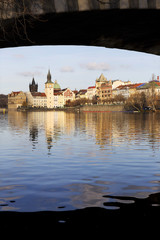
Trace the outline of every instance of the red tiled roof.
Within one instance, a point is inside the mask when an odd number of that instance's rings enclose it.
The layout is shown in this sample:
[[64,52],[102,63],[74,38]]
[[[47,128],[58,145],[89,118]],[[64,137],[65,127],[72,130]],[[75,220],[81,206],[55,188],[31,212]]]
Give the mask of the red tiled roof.
[[16,91],[18,92],[12,92],[11,94],[7,94],[11,97],[11,95],[17,96],[21,91]]
[[54,92],[54,96],[62,95],[62,92],[60,91],[58,92]]
[[17,92],[11,92],[15,95],[17,95],[21,92],[19,91]]
[[76,94],[79,92],[76,90],[71,91]]
[[46,97],[46,94],[45,93],[35,92],[30,93],[33,94],[31,95],[36,97],[37,96],[42,97]]
[[139,84],[132,84],[134,85],[129,88],[136,88],[141,85],[143,84],[141,83],[137,83]]
[[86,89],[83,89],[79,90],[79,93],[86,93],[88,91]]
[[94,87],[96,86],[92,86],[88,87],[88,89],[96,88]]
[[133,84],[121,85],[116,88],[118,89],[131,88],[135,88],[143,84],[141,83],[135,83],[137,84]]

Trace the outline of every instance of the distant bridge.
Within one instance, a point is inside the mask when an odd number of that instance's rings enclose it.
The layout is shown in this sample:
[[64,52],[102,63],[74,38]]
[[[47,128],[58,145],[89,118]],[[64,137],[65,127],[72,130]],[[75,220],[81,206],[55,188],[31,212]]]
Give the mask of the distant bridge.
[[76,45],[99,46],[132,50],[156,54],[160,55],[160,0],[32,0],[34,1],[26,0],[19,1],[17,0],[8,0],[8,3],[4,3],[5,0],[0,0],[0,48],[8,47],[42,45]]

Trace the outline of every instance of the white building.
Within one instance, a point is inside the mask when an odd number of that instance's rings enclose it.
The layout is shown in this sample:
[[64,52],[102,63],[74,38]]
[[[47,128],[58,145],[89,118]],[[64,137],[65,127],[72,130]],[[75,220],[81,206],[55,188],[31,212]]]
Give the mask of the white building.
[[26,94],[27,104],[28,106],[33,107],[43,107],[47,108],[47,97],[45,93],[35,92],[27,92]]
[[51,76],[50,71],[48,71],[47,78],[47,82],[45,84],[45,92],[47,99],[47,108],[54,108],[54,84],[51,80]]
[[88,86],[87,93],[86,94],[88,99],[92,100],[93,98],[96,94],[96,87],[94,86],[90,86],[89,88]]
[[72,101],[75,100],[75,93],[68,88],[61,90],[60,85],[56,82],[58,81],[52,82],[51,78],[51,74],[49,70],[48,72],[47,76],[47,80],[45,84],[45,93],[35,92],[28,92],[26,93],[27,101],[27,105],[31,107],[43,107],[51,109],[54,108],[60,107],[64,107],[66,103],[67,99],[68,100]]
[[118,86],[131,84],[131,82],[129,81],[124,82],[121,80],[112,80],[112,89],[114,89],[118,87]]

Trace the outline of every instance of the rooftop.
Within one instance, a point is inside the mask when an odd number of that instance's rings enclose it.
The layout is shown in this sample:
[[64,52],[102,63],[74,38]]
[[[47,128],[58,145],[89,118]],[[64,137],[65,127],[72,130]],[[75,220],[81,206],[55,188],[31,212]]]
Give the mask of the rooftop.
[[58,80],[55,80],[54,85],[54,90],[61,90],[61,88],[57,81]]
[[152,81],[151,81],[147,83],[143,83],[142,85],[137,88],[139,89],[147,89],[152,87],[159,88],[160,88],[160,82],[156,80]]
[[46,97],[46,94],[45,93],[37,92],[31,92],[32,96],[37,97]]
[[95,81],[100,82],[106,82],[107,80],[103,74],[99,75],[101,76]]
[[144,83],[134,83],[136,84],[132,84],[122,85],[119,86],[115,89],[124,89],[128,88],[131,89],[136,88],[142,85]]
[[88,89],[92,89],[97,88],[95,86],[92,86],[88,87]]
[[18,92],[12,92],[11,94],[7,94],[10,96],[14,96],[12,95],[16,96],[22,91],[16,91]]

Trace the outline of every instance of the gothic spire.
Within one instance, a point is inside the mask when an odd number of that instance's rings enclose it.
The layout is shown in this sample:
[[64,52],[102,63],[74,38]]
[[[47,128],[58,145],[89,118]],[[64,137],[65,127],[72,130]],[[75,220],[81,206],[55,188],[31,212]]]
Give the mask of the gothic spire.
[[35,85],[35,81],[33,76],[32,83],[32,85]]
[[29,84],[29,88],[30,92],[37,92],[38,90],[38,84],[36,84],[34,79],[33,77],[32,82],[33,83]]
[[45,83],[52,83],[51,78],[51,74],[49,69],[48,71],[47,78],[47,82]]

